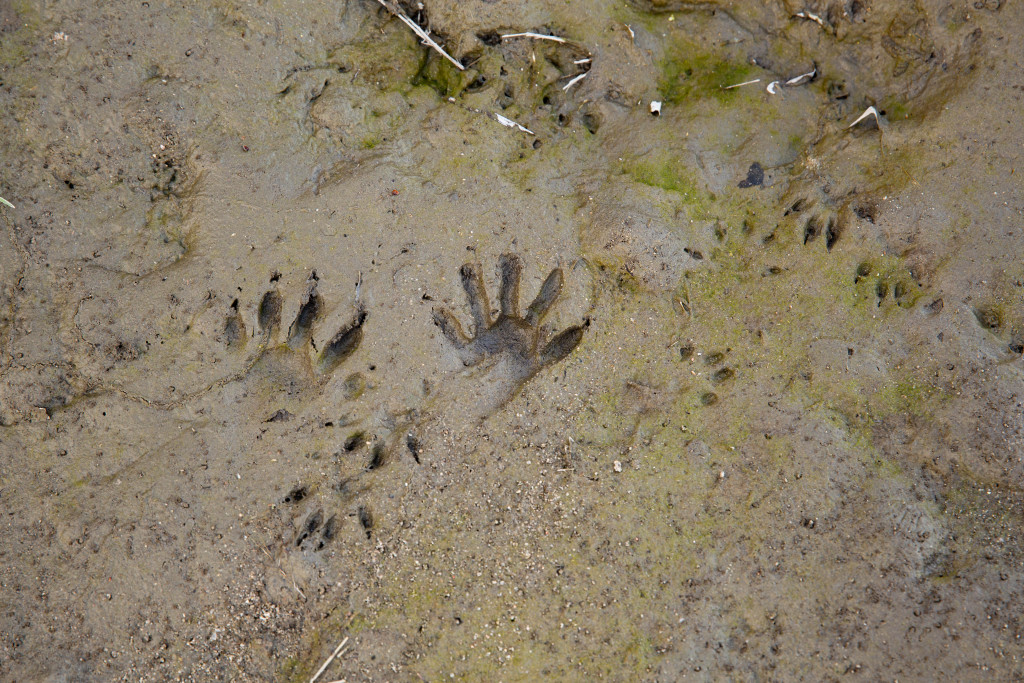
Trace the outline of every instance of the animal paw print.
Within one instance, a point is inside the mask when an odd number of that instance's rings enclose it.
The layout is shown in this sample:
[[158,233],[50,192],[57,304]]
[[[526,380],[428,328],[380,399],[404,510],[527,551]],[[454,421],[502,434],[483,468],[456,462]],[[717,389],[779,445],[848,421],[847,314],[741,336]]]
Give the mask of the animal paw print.
[[886,265],[876,266],[867,261],[858,264],[853,280],[854,284],[865,290],[864,297],[875,302],[876,307],[880,308],[888,302],[893,303],[901,308],[910,309],[920,296],[920,286],[915,283],[910,275],[902,273],[890,266]]
[[829,209],[819,210],[815,202],[801,197],[791,204],[783,214],[785,216],[796,215],[801,228],[802,241],[804,245],[811,244],[820,237],[824,238],[826,250],[830,252],[840,238],[842,231],[842,224],[837,215]]
[[[337,331],[321,349],[317,349],[312,333],[314,326],[325,313],[325,304],[318,290],[319,278],[314,270],[308,278],[297,315],[286,331],[285,342],[291,350],[306,349],[314,370],[319,374],[326,374],[332,371],[358,348],[363,338],[362,326],[366,318],[366,312],[359,307],[351,323]],[[260,302],[257,317],[257,323],[265,344],[280,329],[283,304],[283,297],[275,286],[264,294]],[[236,314],[228,317],[225,327],[225,336],[230,345],[245,337],[244,324],[237,312],[237,304],[232,304]],[[278,281],[280,275],[271,276],[272,286]]]
[[321,508],[317,508],[306,517],[295,539],[295,546],[304,552],[318,552],[324,549],[333,539],[337,531],[337,515],[332,515],[324,521],[324,514]]
[[485,289],[479,264],[464,264],[460,270],[461,281],[466,294],[475,326],[474,337],[468,337],[459,322],[451,312],[443,308],[434,309],[434,322],[457,350],[465,366],[475,365],[487,358],[500,356],[509,362],[511,379],[518,383],[526,382],[544,368],[560,361],[570,354],[581,341],[584,329],[581,325],[570,327],[542,346],[541,341],[545,331],[541,323],[560,295],[563,281],[562,271],[558,268],[553,269],[544,282],[538,294],[523,316],[519,313],[519,289],[523,263],[517,255],[505,254],[499,258],[500,282],[500,311],[498,317],[492,321],[489,301]]
[[683,362],[697,367],[690,370],[693,375],[706,379],[707,383],[699,397],[700,405],[709,406],[716,404],[720,399],[716,391],[735,377],[735,370],[726,363],[726,355],[729,349],[724,352],[714,351],[706,354],[696,351],[693,344],[687,343],[680,347],[680,358]]
[[[318,553],[328,547],[341,530],[342,522],[337,513],[326,516],[322,507],[314,506],[304,517],[289,546],[303,553]],[[374,526],[374,518],[369,506],[359,505],[351,516],[355,516],[362,532],[368,539],[372,538]],[[310,495],[310,489],[303,484],[292,489],[283,499],[283,503],[289,506],[298,505]]]

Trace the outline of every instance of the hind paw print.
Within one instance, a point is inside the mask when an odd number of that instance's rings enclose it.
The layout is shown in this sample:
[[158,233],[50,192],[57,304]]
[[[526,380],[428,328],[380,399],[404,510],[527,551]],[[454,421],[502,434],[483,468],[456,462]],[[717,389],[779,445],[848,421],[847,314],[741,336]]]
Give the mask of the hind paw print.
[[697,398],[702,406],[712,406],[720,400],[716,391],[720,389],[736,376],[735,370],[726,363],[726,354],[731,350],[727,348],[726,352],[716,351],[705,353],[697,352],[691,342],[680,346],[680,360],[691,366],[690,371],[693,376],[702,378],[707,381],[704,389]]
[[[324,315],[326,306],[318,290],[319,278],[314,270],[308,278],[300,306],[295,318],[285,332],[285,344],[292,350],[306,350],[316,374],[326,374],[332,371],[358,348],[362,340],[362,326],[366,318],[366,312],[358,307],[351,322],[338,330],[322,348],[317,349],[312,332],[314,327]],[[281,318],[283,306],[283,297],[275,286],[262,295],[258,308],[257,324],[265,344],[281,327]],[[245,337],[243,323],[234,303],[235,314],[229,317],[225,325],[225,337],[230,345]],[[276,274],[270,279],[274,285],[279,278]]]
[[337,515],[331,515],[325,522],[323,510],[318,508],[306,517],[295,539],[295,546],[304,552],[317,552],[323,550],[333,539],[337,531]]
[[830,252],[840,238],[842,231],[842,223],[837,215],[829,210],[819,210],[814,202],[801,198],[792,203],[784,212],[783,216],[797,215],[798,224],[801,228],[800,236],[804,245],[810,244],[820,237],[824,238],[826,250]]
[[500,312],[496,319],[491,318],[490,307],[479,264],[465,264],[459,271],[475,326],[473,337],[467,336],[457,318],[448,309],[438,308],[434,310],[434,322],[457,351],[466,366],[476,365],[488,357],[501,356],[509,361],[513,378],[520,382],[527,380],[544,368],[563,359],[571,353],[581,341],[584,328],[580,326],[569,327],[542,346],[543,327],[541,323],[560,295],[563,279],[562,271],[557,268],[551,271],[524,315],[520,314],[519,297],[522,263],[518,256],[504,253],[499,259],[500,281]]
[[866,261],[858,264],[853,280],[854,284],[866,289],[864,297],[875,302],[876,307],[881,308],[889,301],[902,308],[911,308],[920,295],[920,286],[916,284],[910,276],[902,274],[889,267],[882,267],[877,270],[871,263]]

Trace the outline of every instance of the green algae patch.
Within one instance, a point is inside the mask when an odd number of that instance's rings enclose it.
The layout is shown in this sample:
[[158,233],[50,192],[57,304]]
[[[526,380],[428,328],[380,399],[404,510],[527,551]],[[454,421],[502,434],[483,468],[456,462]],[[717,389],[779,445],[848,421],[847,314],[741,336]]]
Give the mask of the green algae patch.
[[754,79],[759,71],[755,66],[738,61],[732,61],[704,52],[697,45],[680,40],[670,47],[658,65],[661,73],[658,86],[664,101],[671,104],[678,104],[711,98],[720,102],[728,102],[739,96],[740,89],[728,89],[726,87]]
[[662,154],[652,159],[647,157],[635,160],[625,166],[626,173],[634,180],[642,184],[697,198],[702,192],[699,188],[697,180],[682,162],[668,155]]
[[894,415],[908,414],[923,417],[931,415],[943,404],[949,400],[950,396],[948,392],[926,381],[913,377],[903,377],[885,384],[868,399],[868,405],[874,415],[878,418]]
[[715,197],[705,189],[690,168],[678,158],[667,152],[662,152],[628,160],[622,163],[621,170],[633,181],[642,185],[672,193],[669,201],[663,202],[662,210],[670,215],[676,213],[681,208],[685,208],[693,220],[706,220],[716,213]]

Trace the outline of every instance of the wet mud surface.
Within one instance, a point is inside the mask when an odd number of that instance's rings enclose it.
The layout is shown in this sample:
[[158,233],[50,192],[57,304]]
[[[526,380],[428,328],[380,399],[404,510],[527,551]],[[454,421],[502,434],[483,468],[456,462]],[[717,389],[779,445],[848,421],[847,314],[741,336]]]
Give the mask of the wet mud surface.
[[458,70],[376,2],[0,3],[0,197],[0,282],[0,680],[307,681],[346,638],[321,680],[1013,680],[1024,676],[1024,205],[1020,186],[1023,11],[1019,3],[913,0],[833,2],[429,2],[401,5],[467,68]]

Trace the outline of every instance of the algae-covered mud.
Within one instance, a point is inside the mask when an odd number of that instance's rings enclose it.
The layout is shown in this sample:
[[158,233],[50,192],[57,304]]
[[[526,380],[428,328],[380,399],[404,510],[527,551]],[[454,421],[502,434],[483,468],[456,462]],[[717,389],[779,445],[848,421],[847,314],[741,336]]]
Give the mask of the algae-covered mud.
[[[0,0],[0,197],[0,282],[0,679],[14,681],[309,681],[331,659],[318,680],[1011,680],[1024,677],[1024,200],[1021,189],[1024,8],[1012,1],[765,2],[428,0],[384,6],[375,0],[174,3]],[[391,9],[423,27],[464,69],[422,43]]]

